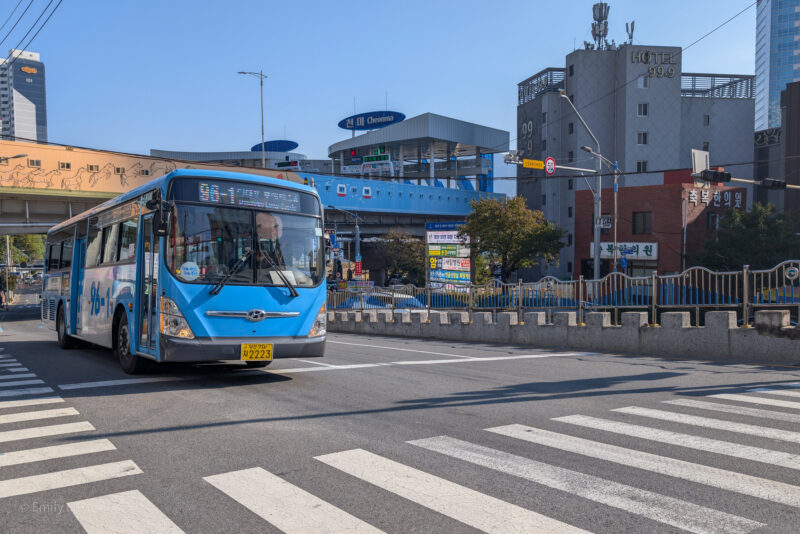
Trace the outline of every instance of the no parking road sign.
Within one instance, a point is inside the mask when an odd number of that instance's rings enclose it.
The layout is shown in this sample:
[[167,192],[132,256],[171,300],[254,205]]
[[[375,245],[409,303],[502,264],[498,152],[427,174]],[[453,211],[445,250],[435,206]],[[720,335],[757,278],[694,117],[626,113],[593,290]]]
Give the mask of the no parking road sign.
[[544,169],[547,175],[553,175],[555,172],[556,168],[556,164],[555,159],[551,157],[547,157],[544,162]]

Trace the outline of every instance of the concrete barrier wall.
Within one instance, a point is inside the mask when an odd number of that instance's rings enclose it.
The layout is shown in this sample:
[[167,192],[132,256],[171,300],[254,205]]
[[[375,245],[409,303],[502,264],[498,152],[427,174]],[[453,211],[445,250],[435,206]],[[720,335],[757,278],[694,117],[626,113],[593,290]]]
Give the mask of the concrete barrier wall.
[[493,321],[489,312],[473,313],[471,323],[467,312],[366,310],[328,312],[328,331],[340,332],[492,343],[496,343],[579,349],[590,351],[686,357],[713,360],[746,360],[776,362],[800,362],[800,329],[789,326],[789,310],[761,311],[755,312],[755,327],[738,327],[736,313],[731,311],[709,312],[705,315],[706,327],[691,327],[689,312],[670,312],[661,314],[662,325],[647,325],[647,312],[623,312],[621,326],[612,326],[609,312],[587,313],[585,325],[577,325],[575,312],[554,313],[552,324],[547,324],[545,312],[524,313],[521,321],[516,312],[500,312]]

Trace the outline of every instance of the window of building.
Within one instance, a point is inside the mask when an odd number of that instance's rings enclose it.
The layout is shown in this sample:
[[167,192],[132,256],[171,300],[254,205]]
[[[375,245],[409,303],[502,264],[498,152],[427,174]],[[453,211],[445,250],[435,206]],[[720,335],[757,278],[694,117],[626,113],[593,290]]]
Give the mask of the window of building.
[[99,172],[99,165],[89,164],[87,166],[87,170],[90,172]]
[[642,117],[647,117],[649,114],[649,104],[647,103],[638,103],[637,108],[637,116]]
[[573,242],[573,238],[572,234],[568,234],[567,239],[567,246],[572,246]]
[[59,162],[59,170],[71,170],[71,162]]
[[569,95],[569,99],[574,105],[574,93],[573,95]]
[[567,216],[570,218],[573,216],[573,209],[570,205],[568,208]]
[[150,175],[150,171],[147,169],[142,169],[139,171],[139,175],[144,176],[148,176]]
[[705,113],[703,120],[704,127],[705,126],[709,126],[710,124],[710,115],[706,114]]
[[120,226],[121,226],[119,242],[119,261],[134,260],[135,258],[135,248],[136,244],[138,219],[133,219],[131,220],[122,222]]
[[542,112],[542,125],[545,125],[547,122],[547,112]]
[[574,76],[574,65],[569,65],[569,77]]
[[546,139],[543,139],[542,142],[542,150],[545,151],[547,150],[547,146]]
[[647,161],[637,161],[637,173],[643,173],[647,172]]
[[568,163],[573,163],[574,159],[574,152],[572,151],[568,151],[568,155],[567,160],[568,158]]
[[633,212],[633,226],[632,233],[637,235],[646,234],[652,234],[652,212]]
[[118,175],[123,175],[125,172],[125,168],[123,167],[115,167],[115,174]]
[[28,167],[41,167],[41,160],[37,159],[28,159]]
[[648,132],[638,132],[637,135],[637,144],[640,145],[647,145],[648,143]]
[[709,143],[708,141],[704,141],[702,146],[702,150],[705,151],[709,151]]
[[7,165],[9,164],[9,160],[8,157],[0,157],[0,165]]
[[570,273],[572,273],[573,269],[573,263],[571,262],[567,262],[567,271]]
[[573,122],[569,122],[568,125],[568,134],[573,134],[574,132],[574,124]]
[[573,179],[569,178],[571,179],[568,179],[568,188],[569,190],[573,190],[574,186]]
[[545,194],[542,194],[541,197],[541,204],[542,206],[546,205],[546,198],[547,198]]
[[641,89],[645,89],[649,87],[649,79],[646,74],[637,79],[637,87]]
[[707,230],[714,230],[718,228],[719,220],[719,214],[714,212],[709,211],[706,215],[707,221]]

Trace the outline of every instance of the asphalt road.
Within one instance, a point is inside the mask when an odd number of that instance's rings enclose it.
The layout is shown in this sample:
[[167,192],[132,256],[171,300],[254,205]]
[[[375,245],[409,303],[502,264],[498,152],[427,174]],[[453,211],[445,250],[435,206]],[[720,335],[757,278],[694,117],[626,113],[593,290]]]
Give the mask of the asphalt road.
[[55,344],[55,333],[39,326],[37,298],[32,292],[0,316],[0,533],[136,532],[239,533],[252,532],[574,532],[799,532],[800,524],[800,369],[696,362],[503,346],[331,334],[325,359],[277,361],[264,370],[248,370],[236,363],[164,366],[136,379],[122,373],[109,351],[91,348],[63,351]]

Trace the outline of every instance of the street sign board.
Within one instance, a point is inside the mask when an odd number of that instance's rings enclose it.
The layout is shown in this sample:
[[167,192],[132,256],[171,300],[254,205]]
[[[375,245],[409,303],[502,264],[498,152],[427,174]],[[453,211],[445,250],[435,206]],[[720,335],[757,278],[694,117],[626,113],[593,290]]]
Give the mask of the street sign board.
[[544,160],[544,169],[547,175],[552,175],[555,173],[556,167],[556,163],[554,158],[550,157],[549,157]]
[[355,263],[354,274],[357,276],[361,276],[363,273],[362,262],[360,261],[356,261]]
[[453,244],[433,244],[428,246],[428,255],[431,256],[449,257],[458,258],[465,258],[469,257],[470,253],[469,247]]
[[545,162],[541,160],[523,159],[523,167],[531,169],[537,169],[541,170],[545,168]]
[[611,229],[612,227],[612,217],[610,216],[603,216],[599,218],[598,218],[596,222],[597,225],[602,229]]
[[429,259],[431,269],[449,270],[454,271],[469,272],[471,266],[469,258],[453,258],[437,256],[430,256]]

